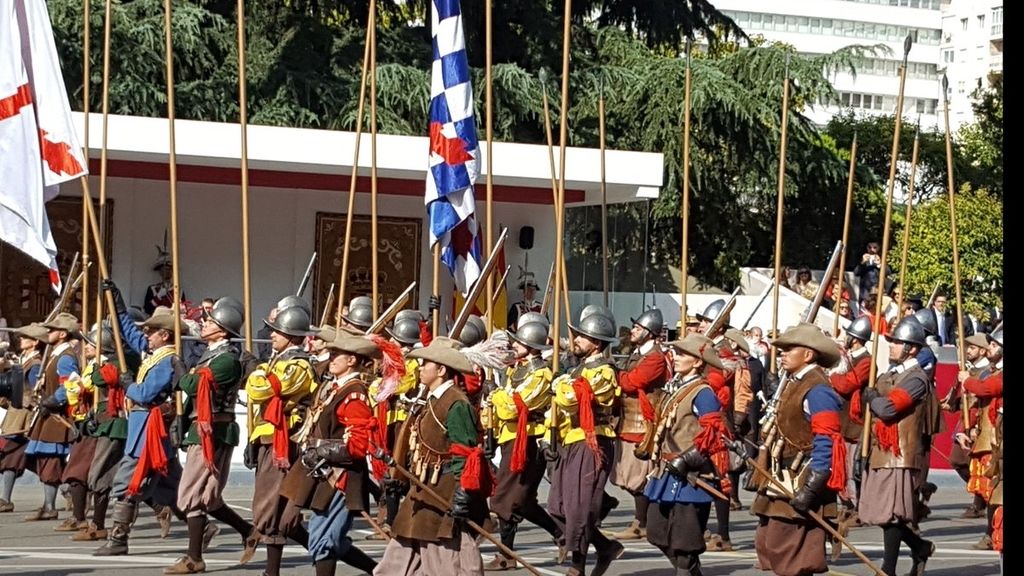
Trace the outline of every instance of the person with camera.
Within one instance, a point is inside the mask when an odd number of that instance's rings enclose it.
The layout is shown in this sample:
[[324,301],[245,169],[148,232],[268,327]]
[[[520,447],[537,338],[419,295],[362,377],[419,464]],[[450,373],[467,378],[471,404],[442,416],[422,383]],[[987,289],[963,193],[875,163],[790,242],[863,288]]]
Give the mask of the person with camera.
[[17,366],[10,368],[7,374],[11,390],[0,399],[7,411],[2,423],[3,435],[0,439],[0,513],[13,512],[15,508],[11,499],[15,482],[28,468],[28,459],[26,453],[28,444],[27,431],[32,412],[28,408],[29,400],[41,374],[42,366],[41,359],[48,331],[39,324],[33,323],[19,328],[16,332],[18,347]]

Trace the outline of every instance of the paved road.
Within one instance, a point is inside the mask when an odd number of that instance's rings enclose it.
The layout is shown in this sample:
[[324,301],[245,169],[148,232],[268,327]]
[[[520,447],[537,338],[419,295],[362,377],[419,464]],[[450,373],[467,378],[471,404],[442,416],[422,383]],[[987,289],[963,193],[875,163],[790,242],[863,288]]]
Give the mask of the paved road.
[[[150,511],[144,510],[132,535],[130,556],[109,559],[94,558],[90,555],[95,546],[90,543],[71,542],[66,534],[52,532],[56,522],[22,523],[21,519],[25,512],[37,505],[41,495],[39,485],[31,485],[26,483],[16,487],[14,499],[18,511],[12,514],[0,514],[0,574],[53,575],[57,576],[86,574],[128,576],[156,575],[183,553],[186,546],[186,526],[176,521],[168,538],[160,539],[156,522]],[[932,499],[933,514],[923,525],[925,537],[936,541],[938,550],[928,566],[928,574],[975,576],[1000,574],[999,557],[995,552],[972,550],[972,546],[984,530],[984,521],[957,519],[968,500],[959,479],[947,475],[938,477],[940,489]],[[733,513],[731,532],[736,551],[724,553],[705,553],[702,557],[706,576],[766,574],[754,569],[753,533],[755,519],[745,510]],[[226,576],[260,574],[266,555],[261,547],[252,563],[243,569],[236,564],[241,548],[241,539],[225,527],[206,556],[209,572]],[[627,554],[612,565],[609,575],[659,576],[673,574],[670,566],[657,550],[645,542],[627,542]],[[527,525],[520,533],[518,549],[546,575],[563,574],[568,567],[555,565],[555,548],[539,529]],[[865,526],[850,532],[853,543],[877,564],[881,562],[881,529]],[[286,550],[283,574],[289,576],[313,574],[302,548],[290,545]],[[839,562],[831,565],[833,575],[868,575],[872,572],[847,551]],[[247,515],[252,487],[233,483],[226,493],[231,505],[239,507],[243,516]],[[358,521],[355,526],[357,544],[378,559],[384,548],[383,543],[361,540],[370,531],[365,523]],[[631,506],[614,511],[605,523],[615,531],[630,523]],[[906,574],[911,566],[905,550],[898,567],[898,574]],[[494,554],[494,547],[487,543],[482,548],[486,560]],[[342,565],[338,570],[338,576],[357,574],[354,570]],[[517,576],[528,574],[525,570],[508,572]],[[624,504],[632,501],[616,492]],[[749,504],[750,493],[740,496]]]

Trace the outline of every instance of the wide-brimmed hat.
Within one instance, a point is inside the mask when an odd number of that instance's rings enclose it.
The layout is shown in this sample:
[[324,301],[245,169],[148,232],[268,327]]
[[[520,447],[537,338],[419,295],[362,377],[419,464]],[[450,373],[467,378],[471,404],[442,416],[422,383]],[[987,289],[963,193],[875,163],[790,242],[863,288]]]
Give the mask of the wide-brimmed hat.
[[175,314],[171,308],[164,306],[158,306],[153,312],[151,316],[142,323],[142,328],[161,329],[171,331],[175,330]]
[[461,373],[468,374],[473,373],[473,366],[466,356],[460,352],[461,344],[447,337],[435,337],[428,346],[411,351],[406,357],[430,361],[446,366]]
[[325,345],[328,350],[338,351],[363,357],[372,359],[381,357],[380,350],[373,341],[364,336],[356,336],[344,334],[340,334]]
[[65,312],[61,312],[53,319],[47,322],[41,323],[41,326],[49,330],[64,330],[70,333],[79,333],[79,327],[78,320],[74,315]]
[[728,328],[724,334],[724,337],[734,343],[747,354],[750,354],[750,347],[743,332],[735,328]]
[[702,360],[706,364],[721,369],[725,368],[718,355],[712,340],[701,334],[694,333],[690,333],[683,339],[670,342],[669,345],[681,352]]
[[839,361],[842,355],[836,343],[813,324],[807,323],[800,323],[788,329],[777,338],[772,341],[772,345],[779,348],[786,348],[794,346],[802,346],[814,350],[818,355],[817,363],[826,368],[834,367]]
[[330,343],[337,339],[340,335],[339,331],[332,325],[327,324],[313,329],[314,337],[322,340],[328,343]]
[[986,333],[977,333],[970,336],[965,339],[966,344],[973,345],[982,348],[987,348],[989,342]]
[[37,323],[31,323],[15,330],[16,335],[34,340],[40,342],[45,342],[47,339],[48,329]]

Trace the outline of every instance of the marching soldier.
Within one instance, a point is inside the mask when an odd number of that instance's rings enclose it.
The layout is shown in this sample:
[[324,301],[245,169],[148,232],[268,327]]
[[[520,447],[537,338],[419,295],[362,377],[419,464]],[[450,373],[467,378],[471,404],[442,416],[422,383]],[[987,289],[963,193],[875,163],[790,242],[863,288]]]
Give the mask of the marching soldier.
[[[963,430],[963,419],[958,417],[949,458],[953,468],[966,484],[970,479],[970,444],[969,431],[975,426],[977,419],[977,399],[971,394],[961,394],[962,383],[958,386],[951,386],[946,398],[941,402],[941,408],[948,412],[960,412],[963,402],[967,402],[968,420],[968,428]],[[977,377],[990,366],[987,358],[988,340],[986,334],[979,332],[965,339],[965,366],[971,377]],[[972,503],[965,509],[959,518],[985,518],[985,500],[981,495],[975,494]]]
[[[498,516],[501,541],[508,549],[513,549],[519,523],[525,518],[550,534],[558,546],[563,533],[548,513],[538,502],[537,491],[545,470],[544,456],[539,447],[539,439],[545,435],[544,412],[550,404],[552,373],[549,365],[542,357],[542,352],[549,349],[547,326],[539,322],[528,322],[517,327],[517,332],[508,332],[516,359],[516,364],[508,369],[508,377],[504,387],[495,390],[488,402],[494,407],[494,427],[498,432],[497,442],[501,452],[501,460],[497,475],[499,487],[489,503],[492,511]],[[515,569],[517,565],[514,559],[499,554],[483,567],[487,571],[499,571]]]
[[67,405],[67,395],[63,385],[66,380],[80,371],[77,354],[71,341],[79,336],[78,319],[67,313],[60,313],[50,322],[41,324],[48,332],[48,341],[52,349],[41,374],[42,382],[35,385],[41,400],[28,435],[29,441],[26,451],[43,486],[44,504],[32,514],[25,517],[25,521],[49,520],[58,518],[55,501],[65,467],[65,459],[69,452],[73,426],[64,416]]
[[841,357],[836,344],[812,324],[802,323],[790,328],[772,342],[781,352],[781,367],[789,376],[779,385],[783,387],[774,426],[764,431],[769,459],[768,468],[777,481],[786,486],[792,495],[788,497],[766,478],[758,476],[759,490],[750,511],[760,517],[754,540],[759,568],[785,576],[795,576],[827,572],[824,550],[826,531],[805,513],[812,509],[826,517],[835,517],[835,493],[846,485],[846,466],[832,466],[832,462],[845,462],[845,446],[840,429],[839,413],[841,402],[822,369],[834,367]]
[[557,461],[552,476],[547,510],[559,524],[564,535],[566,549],[570,551],[572,566],[567,575],[578,576],[584,574],[588,549],[592,542],[597,552],[597,560],[591,576],[599,576],[605,573],[613,560],[621,557],[625,550],[621,543],[608,539],[598,528],[604,491],[615,456],[615,433],[612,423],[612,411],[620,391],[613,366],[605,353],[606,348],[617,341],[615,320],[611,312],[602,306],[594,306],[590,311],[583,309],[578,326],[569,325],[573,336],[572,352],[579,360],[579,365],[555,379],[553,386],[555,395],[552,434],[559,434]]
[[663,393],[662,388],[671,375],[666,356],[658,342],[664,324],[661,310],[652,307],[634,320],[629,337],[634,349],[617,374],[617,380],[622,392],[620,400],[621,411],[616,429],[615,456],[610,481],[633,496],[635,504],[635,517],[626,529],[611,536],[619,540],[638,540],[646,537],[648,503],[644,490],[648,475],[654,470],[654,463],[649,460],[639,460],[634,455],[635,446],[645,437],[648,428],[653,428],[656,424],[655,406],[659,403]]
[[[730,437],[720,403],[703,375],[707,366],[723,367],[710,339],[700,334],[687,334],[684,338],[670,343],[675,352],[673,359],[674,376],[666,385],[660,404],[660,416],[650,442],[637,450],[649,450],[657,469],[645,488],[649,504],[647,540],[662,551],[676,569],[675,576],[701,576],[699,555],[706,550],[704,535],[710,513],[712,499],[711,494],[690,482],[690,474],[702,477],[714,485],[720,467],[727,466],[728,456],[725,440]],[[718,467],[712,460],[719,460]]]
[[373,323],[372,299],[368,296],[360,296],[352,299],[347,308],[346,312],[341,315],[342,323],[342,327],[345,327],[356,330],[360,333],[365,333]]
[[151,499],[157,504],[170,507],[180,519],[182,515],[175,505],[176,495],[181,476],[181,466],[174,454],[167,432],[161,407],[173,393],[174,385],[184,372],[184,366],[174,347],[175,312],[168,308],[158,307],[139,329],[128,314],[121,293],[111,279],[103,279],[101,288],[112,293],[124,344],[142,355],[143,360],[134,379],[126,371],[120,374],[120,386],[131,405],[128,416],[128,435],[124,453],[115,474],[110,497],[114,502],[113,523],[106,543],[94,552],[94,556],[112,556],[129,554],[128,538],[137,514],[138,502]]
[[970,459],[970,477],[967,491],[983,498],[986,503],[987,515],[988,519],[986,533],[973,548],[980,549],[992,549],[992,529],[995,507],[992,503],[993,485],[990,472],[993,467],[995,432],[998,411],[1002,405],[1003,383],[1003,331],[1001,327],[986,336],[989,341],[987,355],[990,366],[976,377],[971,377],[968,371],[960,372],[958,378],[967,393],[973,394],[977,399],[977,412],[976,421],[969,435]]
[[222,496],[231,464],[232,453],[239,440],[239,429],[234,413],[242,371],[239,349],[228,339],[240,336],[243,320],[242,312],[222,298],[215,303],[212,310],[203,321],[200,337],[207,346],[196,365],[178,381],[178,387],[187,397],[182,408],[192,422],[181,444],[187,455],[177,498],[177,507],[185,513],[189,538],[187,554],[164,570],[164,574],[191,574],[205,571],[206,565],[202,557],[204,550],[220,529],[207,520],[210,515],[234,528],[241,535],[243,542],[252,530],[252,525],[240,517],[235,510],[225,503]]
[[255,445],[257,459],[253,501],[253,532],[246,541],[241,563],[248,563],[260,542],[267,544],[267,561],[265,572],[268,576],[278,576],[286,538],[290,538],[308,547],[308,535],[296,516],[283,517],[285,502],[280,493],[282,481],[299,456],[297,444],[289,438],[304,417],[304,407],[318,383],[307,353],[303,349],[304,338],[310,334],[310,318],[308,310],[300,305],[280,309],[274,321],[263,320],[271,330],[270,336],[273,353],[268,362],[262,363],[248,377],[245,387],[251,418],[249,442]]
[[27,409],[28,403],[37,384],[41,371],[41,357],[48,331],[39,324],[33,323],[18,329],[15,333],[18,338],[19,366],[23,375],[22,390],[11,390],[12,394],[21,394],[21,398],[5,398],[7,413],[2,421],[3,436],[0,440],[0,478],[2,482],[0,489],[0,513],[13,512],[15,504],[11,501],[15,480],[22,475],[28,466],[26,451],[28,445],[27,430],[29,426],[31,411]]
[[535,299],[538,286],[533,272],[525,271],[521,275],[518,287],[522,293],[522,299],[511,306],[508,312],[507,319],[508,326],[516,327],[521,316],[527,313],[542,313],[543,303]]
[[[475,535],[468,532],[461,520],[469,519],[479,524],[487,515],[486,497],[493,492],[493,479],[478,440],[479,430],[473,408],[465,394],[452,380],[456,373],[470,374],[474,366],[460,351],[458,342],[439,336],[426,347],[414,350],[408,356],[420,360],[419,377],[427,392],[426,403],[406,428],[409,432],[408,440],[400,437],[397,448],[406,444],[411,452],[411,473],[440,496],[445,502],[438,502],[414,481],[407,497],[402,501],[393,526],[393,538],[386,547],[383,558],[374,571],[375,576],[387,576],[423,574],[480,575],[484,571]],[[397,462],[402,465],[402,457],[396,455]]]
[[[53,529],[59,532],[74,532],[88,528],[86,520],[86,511],[88,495],[88,475],[94,459],[97,438],[91,433],[95,423],[93,405],[96,401],[91,375],[94,363],[90,362],[80,376],[76,371],[62,383],[67,405],[67,411],[75,424],[78,437],[72,442],[67,463],[61,479],[68,487],[67,491],[72,503],[72,516]],[[96,356],[96,348],[83,333],[82,337],[86,360],[93,360]]]
[[862,485],[862,493],[872,495],[859,501],[858,511],[861,523],[880,526],[883,530],[884,551],[882,572],[895,574],[901,541],[910,548],[913,564],[911,575],[923,576],[926,562],[936,549],[933,542],[924,539],[912,528],[916,519],[916,494],[918,489],[923,420],[926,416],[926,398],[928,394],[928,377],[918,363],[916,356],[920,349],[927,346],[924,328],[916,318],[907,317],[899,321],[888,336],[890,369],[878,378],[875,388],[867,388],[862,395],[875,420],[872,424],[870,453]]
[[[285,515],[298,514],[301,508],[313,511],[309,523],[309,551],[317,576],[333,576],[338,559],[367,573],[372,573],[377,564],[363,552],[354,546],[348,534],[355,515],[369,509],[370,473],[366,459],[374,447],[384,442],[369,404],[368,387],[361,374],[382,352],[374,342],[363,336],[343,335],[325,345],[330,355],[328,378],[317,388],[312,408],[295,438],[303,451],[301,459],[302,466],[293,466],[282,483],[281,495],[290,501]],[[384,379],[397,378],[399,374],[385,374]],[[377,469],[378,477],[382,477],[384,470]],[[384,464],[375,462],[374,469]]]
[[846,466],[847,485],[839,492],[839,521],[841,526],[857,525],[857,509],[859,489],[858,482],[854,473],[855,462],[859,458],[865,408],[863,393],[869,383],[870,375],[875,365],[867,345],[872,336],[870,320],[865,316],[860,316],[846,328],[845,348],[849,355],[851,364],[845,373],[833,373],[828,376],[833,389],[839,394],[843,404],[839,414],[841,430],[846,448],[847,461]]
[[[754,439],[752,421],[758,418],[758,414],[750,415],[754,405],[753,372],[750,367],[750,346],[743,332],[734,328],[730,328],[725,331],[725,345],[729,347],[730,357],[722,362],[722,369],[733,374],[734,389],[732,417],[733,434],[737,437]],[[746,469],[742,465],[735,468],[729,467],[730,509],[740,510],[742,506],[738,489],[741,473]]]
[[328,369],[331,355],[325,346],[336,339],[338,335],[337,331],[334,326],[328,324],[315,329],[315,333],[312,337],[312,354],[310,360],[317,378],[321,382],[330,377]]

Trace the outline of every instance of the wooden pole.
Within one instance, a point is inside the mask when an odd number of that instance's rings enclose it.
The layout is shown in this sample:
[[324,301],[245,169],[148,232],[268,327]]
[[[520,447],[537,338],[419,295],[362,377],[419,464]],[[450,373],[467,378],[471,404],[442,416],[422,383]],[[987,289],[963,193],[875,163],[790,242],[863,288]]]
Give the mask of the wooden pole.
[[[164,0],[164,36],[166,87],[169,145],[169,185],[170,207],[171,239],[173,308],[175,312],[174,331],[174,344],[178,353],[182,355],[181,340],[182,333],[181,310],[180,271],[178,244],[177,192],[175,125],[174,76],[172,36],[172,0]],[[177,396],[177,403],[181,402],[180,390]]]
[[[958,366],[960,371],[965,370],[965,342],[963,320],[964,312],[962,294],[955,203],[955,188],[953,166],[953,157],[949,117],[948,78],[944,73],[942,82],[944,101],[945,138],[947,169],[947,190],[951,231],[954,281],[957,303],[957,309],[956,313]],[[961,416],[965,431],[969,428],[969,410],[966,394],[963,394],[961,405]]]
[[839,332],[839,311],[842,299],[842,295],[846,269],[846,258],[852,210],[857,148],[857,134],[854,133],[851,149],[851,153],[849,169],[844,221],[842,242],[843,248],[840,258],[838,281],[837,285],[838,295],[835,299],[834,308],[833,335],[838,336]]
[[[913,40],[909,33],[904,42],[904,55],[901,67],[899,89],[894,124],[894,131],[890,162],[890,170],[887,188],[887,200],[883,234],[877,299],[874,312],[874,324],[872,328],[873,335],[871,351],[871,358],[877,363],[878,345],[883,335],[878,334],[881,323],[882,305],[887,273],[887,260],[890,241],[890,230],[896,168],[898,158],[900,133],[902,121],[902,115],[908,56]],[[865,410],[864,423],[861,444],[861,458],[866,460],[870,447],[871,420],[872,416],[871,410]],[[876,387],[877,370],[871,369],[869,373],[869,387]]]
[[370,66],[370,47],[373,40],[373,30],[375,26],[375,1],[370,1],[369,6],[369,11],[363,59],[355,133],[354,151],[346,216],[346,222],[342,260],[337,301],[337,312],[335,316],[335,328],[341,328],[341,311],[345,304],[351,240],[354,214],[354,207],[358,174],[359,158],[368,73]]
[[[99,216],[98,229],[91,229],[91,233],[98,234],[99,241],[95,244],[98,260],[101,256],[105,259],[106,216],[107,152],[108,148],[109,88],[112,17],[111,12],[111,0],[106,0],[104,11],[104,31],[103,62],[101,86],[101,135],[100,172],[98,207]],[[103,318],[103,298],[101,290],[97,290],[96,301],[97,318]],[[102,331],[100,331],[96,345],[97,351],[102,350]],[[114,308],[110,307],[110,313],[115,314]],[[83,188],[84,193],[88,188]]]
[[[556,242],[555,253],[555,261],[564,267],[564,215],[566,147],[568,142],[567,119],[569,100],[569,85],[572,0],[565,0],[564,11],[563,48],[561,88],[559,162],[558,192],[555,204],[555,209],[558,215],[555,238]],[[552,366],[553,373],[559,374],[561,306],[557,296],[563,290],[567,290],[564,274],[556,274],[555,295],[552,328],[553,349]],[[567,305],[565,312],[568,317],[569,310]]]
[[[377,168],[377,86],[376,77],[377,73],[376,52],[376,31],[374,26],[370,31],[370,111],[371,149],[371,257],[372,283],[372,318],[376,319],[378,315],[379,300],[378,251],[379,244],[378,231],[378,191]],[[371,0],[372,4],[376,4],[376,0]]]
[[600,165],[601,215],[602,255],[602,278],[603,304],[606,308],[609,304],[609,264],[608,241],[608,212],[606,182],[606,138],[605,115],[604,82],[603,72],[600,78],[598,107],[599,131]]
[[[432,290],[432,296],[439,297],[440,287],[440,244],[439,241],[435,243],[433,250],[433,267]],[[434,309],[432,313],[432,326],[433,336],[438,336],[440,332],[440,309]]]
[[919,154],[919,140],[920,122],[919,118],[918,127],[915,133],[913,145],[905,217],[901,250],[901,263],[899,275],[900,288],[897,300],[897,321],[902,313],[902,306],[905,299],[907,286],[906,279],[907,267],[911,234],[911,222],[915,188],[916,172]]
[[239,83],[239,96],[241,143],[241,188],[243,275],[243,299],[245,331],[245,350],[252,352],[252,321],[250,252],[249,235],[249,185],[247,139],[247,107],[245,41],[245,0],[237,0],[237,32]]
[[[545,124],[546,139],[547,143],[552,187],[553,204],[555,212],[555,224],[557,229],[558,222],[562,221],[564,213],[564,203],[559,206],[558,197],[558,179],[555,161],[552,131],[548,97],[546,87],[546,76],[542,76],[542,96]],[[568,291],[568,280],[564,256],[558,263],[556,274],[561,277],[561,289],[562,301],[567,314],[571,313]],[[552,298],[554,299],[558,297],[552,288]]]
[[681,250],[680,273],[680,310],[681,328],[680,333],[684,335],[687,317],[688,265],[689,242],[688,238],[689,218],[689,180],[690,158],[691,106],[691,56],[692,44],[688,38],[686,46],[686,57],[684,107],[683,156],[682,160],[683,166],[681,196]]
[[[105,302],[110,315],[111,327],[120,369],[125,370],[127,365],[124,352],[121,332],[113,296],[109,291],[104,291],[100,289],[97,294],[105,294]],[[110,278],[106,258],[101,246],[101,236],[95,212],[92,207],[91,202],[86,202],[87,216],[92,238],[96,249],[96,259],[99,265],[101,281]],[[81,184],[85,194],[89,195],[89,184],[87,176],[81,176]],[[101,337],[97,337],[97,351],[101,351]],[[98,308],[96,312],[101,312],[103,308]]]
[[[90,11],[90,0],[83,0],[83,96],[84,130],[83,158],[87,167],[89,163],[89,144],[91,103],[90,98],[91,72],[91,65],[90,34],[91,30]],[[83,276],[81,287],[81,320],[84,330],[88,332],[90,327],[89,318],[90,313],[89,298],[90,234],[89,227],[86,223],[88,216],[88,210],[84,203],[92,201],[91,196],[86,195],[84,188],[82,194],[82,241],[81,252]],[[85,356],[85,347],[82,345],[80,365],[84,367],[87,363]],[[97,309],[97,323],[101,320],[102,316],[101,312]]]
[[[788,75],[789,55],[787,52],[784,72],[783,85],[783,95],[779,160],[776,229],[774,265],[774,283],[777,288],[773,292],[772,323],[772,338],[778,338],[778,312],[781,276],[782,243],[783,227],[784,201],[785,170],[787,141],[788,114],[789,94],[789,82]],[[770,373],[776,373],[776,354],[770,354]]]
[[[485,109],[486,153],[486,217],[485,254],[489,258],[494,245],[493,192],[493,92],[492,53],[493,28],[492,21],[492,0],[485,0]],[[486,317],[486,329],[489,334],[493,331],[493,316],[492,303],[495,285],[493,277],[488,276],[486,286],[486,298],[487,302]]]

